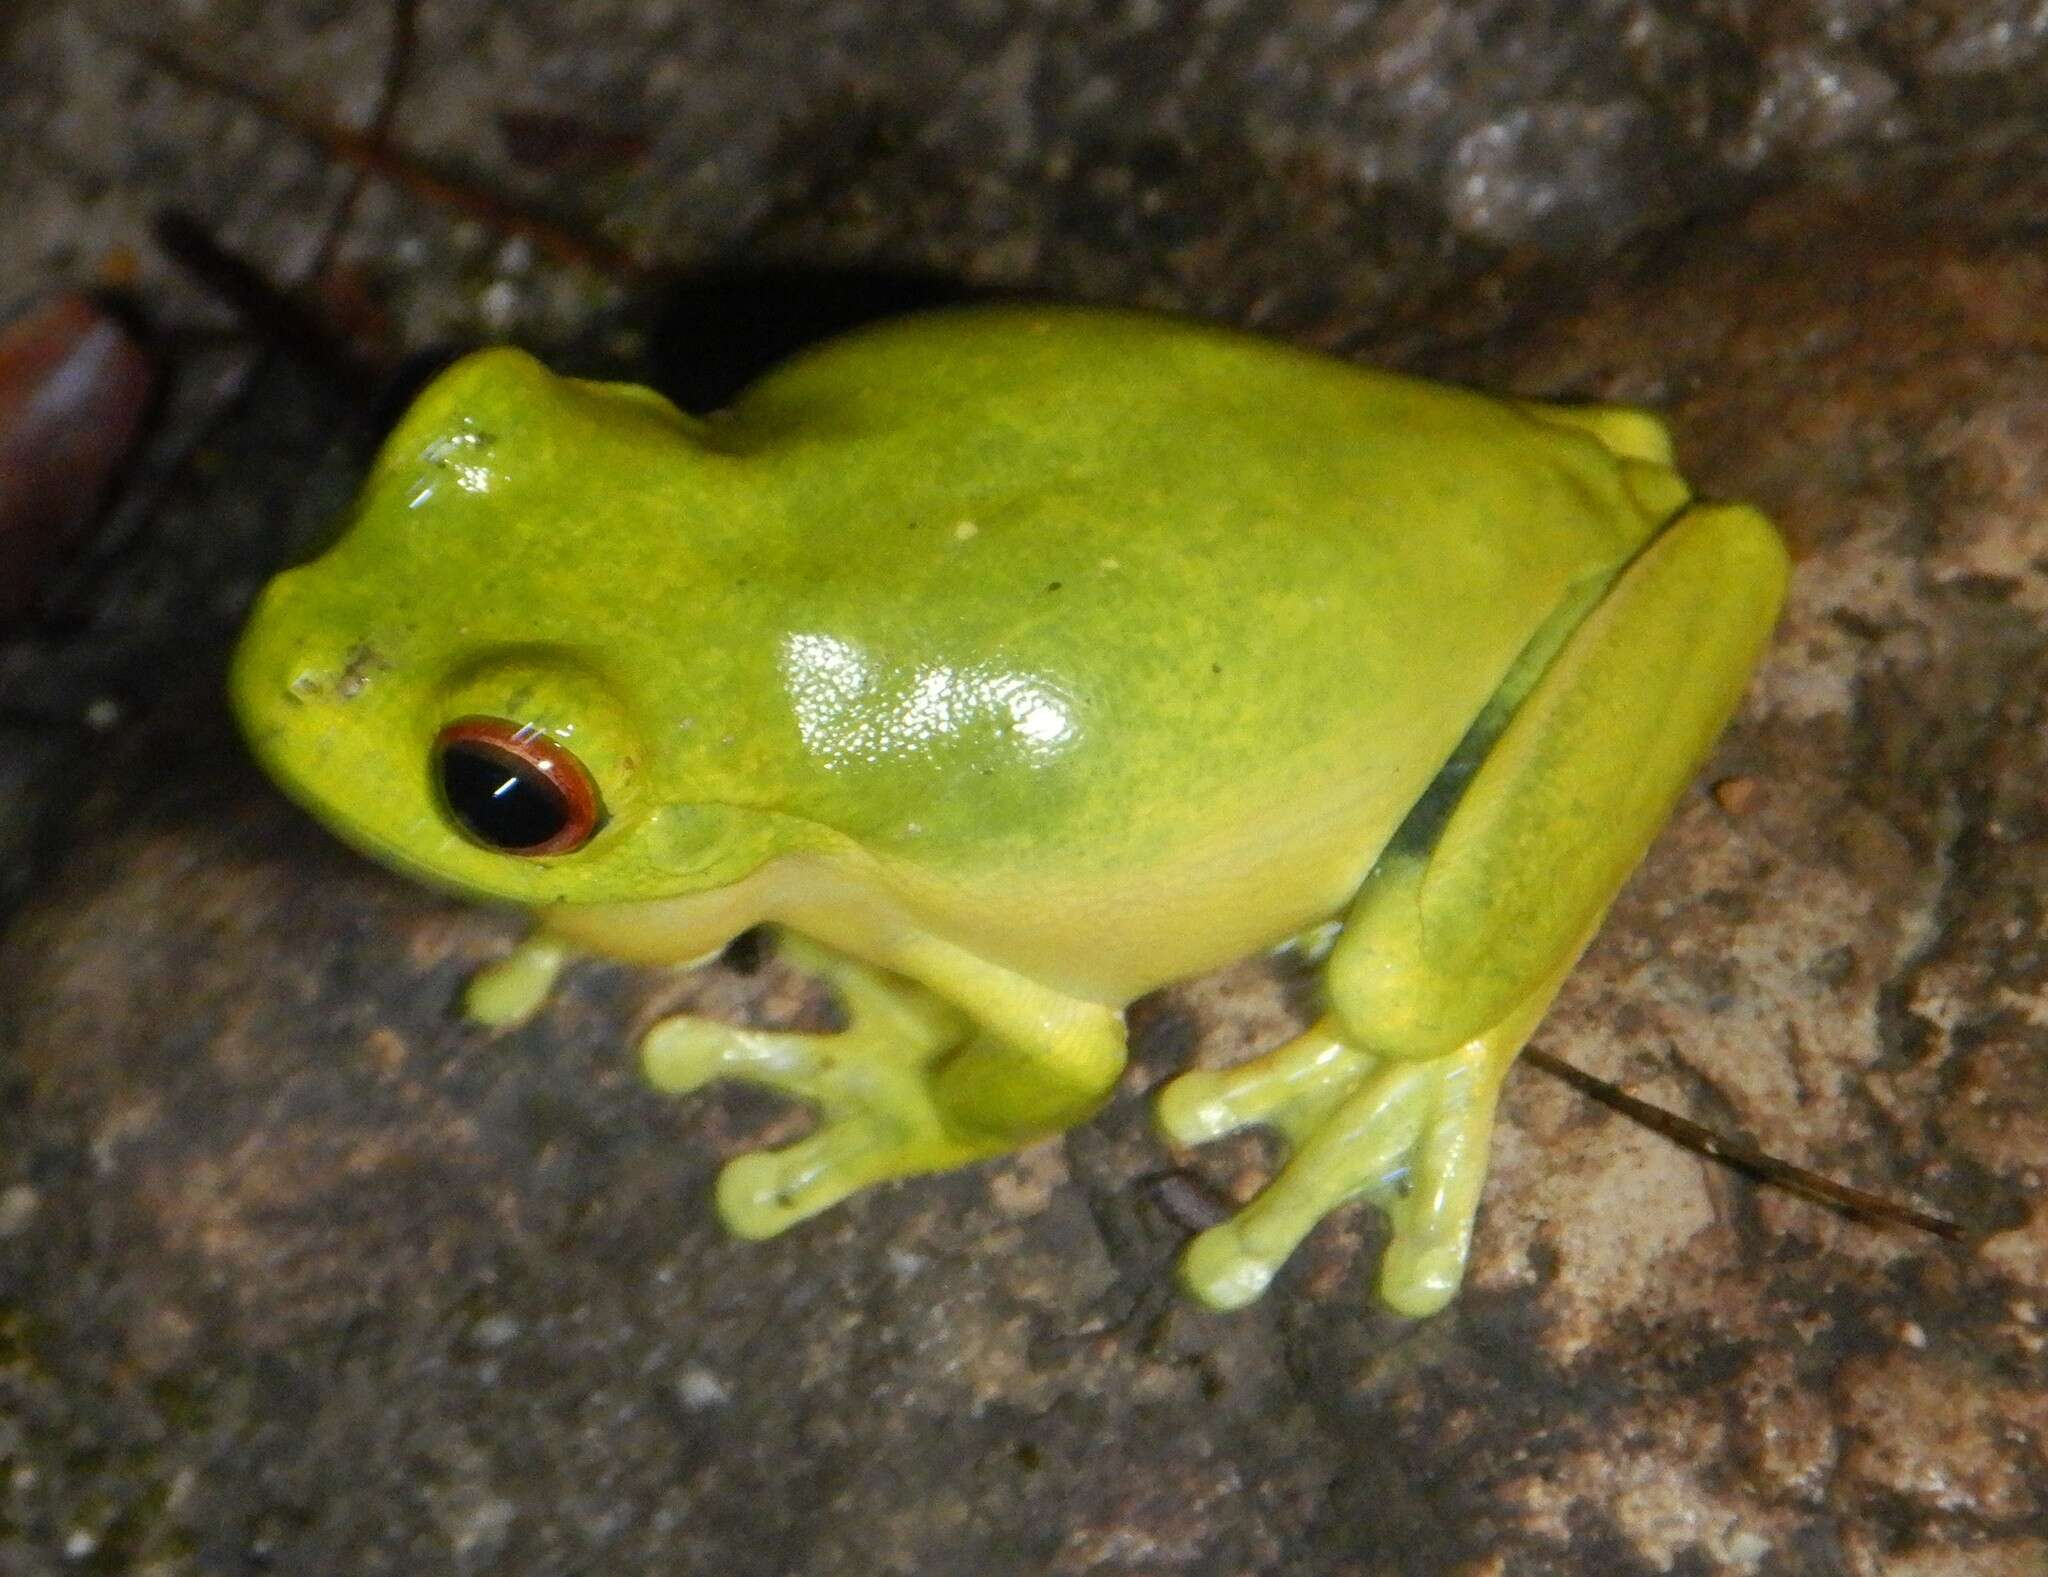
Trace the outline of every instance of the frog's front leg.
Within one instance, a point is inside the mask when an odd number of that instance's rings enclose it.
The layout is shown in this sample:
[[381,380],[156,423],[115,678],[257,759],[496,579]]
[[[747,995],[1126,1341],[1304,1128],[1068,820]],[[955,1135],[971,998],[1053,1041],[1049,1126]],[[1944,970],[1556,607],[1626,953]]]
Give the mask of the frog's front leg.
[[750,1029],[689,1015],[654,1024],[640,1044],[645,1073],[658,1088],[681,1093],[725,1077],[764,1085],[813,1106],[818,1120],[814,1133],[784,1148],[745,1155],[728,1164],[718,1180],[718,1208],[729,1230],[749,1239],[771,1236],[875,1182],[945,1169],[999,1154],[1083,1119],[1105,1100],[1123,1063],[1121,1018],[1107,1008],[1060,999],[1006,973],[937,945],[914,946],[902,961],[930,983],[869,966],[785,931],[777,934],[784,955],[831,986],[848,1022],[845,1031],[822,1034]]
[[1279,1176],[1248,1208],[1191,1244],[1183,1271],[1194,1294],[1217,1307],[1248,1303],[1322,1214],[1358,1197],[1386,1208],[1394,1231],[1381,1272],[1381,1294],[1395,1309],[1420,1316],[1444,1306],[1461,1280],[1486,1161],[1498,1084],[1734,707],[1777,612],[1787,567],[1781,543],[1760,516],[1735,506],[1692,506],[1645,548],[1520,696],[1450,808],[1426,798],[1358,893],[1323,972],[1329,1015],[1298,1041],[1232,1071],[1183,1075],[1162,1094],[1158,1115],[1169,1136],[1192,1144],[1253,1123],[1279,1129],[1291,1152]]

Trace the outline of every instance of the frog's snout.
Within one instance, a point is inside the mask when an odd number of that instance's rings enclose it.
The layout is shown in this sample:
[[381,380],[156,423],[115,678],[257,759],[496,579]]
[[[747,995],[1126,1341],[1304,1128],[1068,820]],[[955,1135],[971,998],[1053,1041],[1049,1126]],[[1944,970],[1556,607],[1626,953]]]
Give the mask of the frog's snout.
[[302,703],[323,699],[343,703],[352,702],[369,690],[379,674],[391,670],[393,664],[378,645],[370,641],[358,641],[350,646],[337,658],[297,665],[284,688],[289,700]]
[[232,662],[229,685],[232,700],[247,729],[280,710],[321,701],[350,702],[364,694],[393,665],[382,642],[374,638],[352,638],[308,633],[322,628],[319,620],[309,617],[306,601],[292,571],[276,577],[263,591],[250,613]]

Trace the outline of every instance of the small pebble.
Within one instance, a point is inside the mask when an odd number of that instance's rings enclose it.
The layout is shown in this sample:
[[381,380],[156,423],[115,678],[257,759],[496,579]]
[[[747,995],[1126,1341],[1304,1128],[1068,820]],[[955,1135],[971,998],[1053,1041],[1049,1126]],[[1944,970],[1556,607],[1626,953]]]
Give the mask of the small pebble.
[[1711,790],[1713,797],[1722,810],[1731,815],[1738,816],[1747,814],[1756,804],[1761,789],[1755,777],[1735,776],[1716,781]]

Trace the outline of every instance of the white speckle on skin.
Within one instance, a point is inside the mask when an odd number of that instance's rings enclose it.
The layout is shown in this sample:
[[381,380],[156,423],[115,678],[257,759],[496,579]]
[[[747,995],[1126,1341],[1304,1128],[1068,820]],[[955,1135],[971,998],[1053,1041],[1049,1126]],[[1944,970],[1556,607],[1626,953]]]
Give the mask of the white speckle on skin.
[[970,540],[978,534],[979,527],[973,520],[962,520],[954,525],[953,534],[956,540],[963,542]]

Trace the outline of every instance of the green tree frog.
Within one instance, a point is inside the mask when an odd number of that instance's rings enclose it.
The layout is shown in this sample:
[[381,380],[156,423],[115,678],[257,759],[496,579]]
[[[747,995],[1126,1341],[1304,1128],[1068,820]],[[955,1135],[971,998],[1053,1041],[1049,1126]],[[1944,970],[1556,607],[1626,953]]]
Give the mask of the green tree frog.
[[813,1107],[810,1136],[727,1164],[716,1201],[731,1231],[765,1238],[873,1183],[997,1156],[1090,1116],[1120,1077],[1126,1004],[1160,986],[1312,932],[1321,936],[1321,1017],[1300,1037],[1232,1070],[1186,1072],[1157,1101],[1163,1132],[1184,1145],[1262,1124],[1285,1140],[1285,1165],[1257,1198],[1189,1244],[1182,1279],[1209,1306],[1247,1304],[1325,1212],[1363,1198],[1391,1217],[1381,1295],[1414,1316],[1441,1308],[1463,1276],[1501,1078],[1733,709],[1774,623],[1788,567],[1777,533],[1750,507],[1693,502],[1660,424],[1642,412],[1504,401],[1141,313],[1019,306],[953,309],[868,328],[802,354],[707,420],[686,416],[647,388],[563,379],[513,348],[474,353],[428,387],[388,440],[337,543],[263,592],[233,663],[232,698],[257,756],[289,793],[360,850],[431,883],[533,911],[533,938],[471,983],[466,1011],[489,1026],[532,1015],[571,952],[686,965],[763,922],[838,995],[843,1033],[778,1033],[682,1015],[655,1023],[639,1046],[647,1076],[668,1091],[748,1079]]

